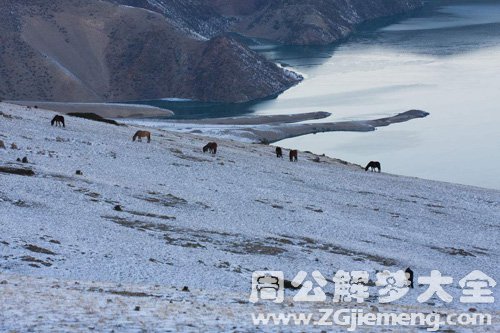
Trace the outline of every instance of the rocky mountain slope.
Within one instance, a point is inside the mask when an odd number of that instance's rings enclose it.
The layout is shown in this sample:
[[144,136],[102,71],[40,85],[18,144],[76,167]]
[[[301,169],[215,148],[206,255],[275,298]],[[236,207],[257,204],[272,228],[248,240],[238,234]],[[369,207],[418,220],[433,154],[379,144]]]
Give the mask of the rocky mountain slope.
[[142,7],[164,14],[170,21],[186,30],[190,30],[206,37],[210,37],[227,31],[236,32],[246,36],[263,38],[287,44],[307,45],[328,44],[334,42],[350,33],[359,23],[376,18],[403,13],[417,8],[423,5],[423,0],[272,0],[250,0],[246,1],[216,0],[113,0],[119,3]]
[[215,0],[133,0],[83,1],[79,0],[25,1],[3,0],[0,5],[0,99],[91,102],[138,100],[174,97],[205,101],[242,102],[276,95],[300,81],[300,76],[271,63],[228,36],[223,36],[227,32],[235,32],[253,37],[260,37],[291,44],[321,44],[330,43],[349,33],[356,24],[368,19],[407,11],[421,5],[421,0],[365,0],[277,1],[261,0],[239,1]]
[[[273,147],[218,139],[219,148],[216,156],[203,153],[201,147],[214,138],[148,128],[152,133],[152,142],[131,142],[134,132],[145,127],[112,125],[66,116],[66,128],[49,126],[55,113],[0,103],[0,154],[0,331],[86,331],[95,326],[95,331],[153,331],[158,327],[184,331],[276,331],[276,327],[254,327],[250,315],[256,311],[299,311],[304,307],[317,312],[317,308],[350,308],[352,304],[334,304],[331,296],[334,290],[331,279],[337,270],[366,270],[375,282],[375,271],[412,268],[417,276],[428,276],[434,268],[455,279],[446,289],[455,299],[448,305],[435,298],[420,304],[415,298],[427,288],[418,286],[400,300],[386,306],[399,311],[441,312],[466,311],[472,306],[458,301],[462,291],[457,281],[476,268],[497,279],[499,272],[500,191],[490,190],[365,171],[358,166],[302,152],[297,163],[275,158]],[[311,273],[318,269],[327,279],[328,300],[323,303],[293,302],[294,290],[287,290],[285,304],[267,308],[268,303],[249,304],[252,272],[265,269],[283,271],[289,281],[301,270]],[[377,299],[377,289],[371,282],[369,300],[355,307],[370,312],[373,308],[384,309]],[[484,331],[498,332],[498,305],[484,304],[473,307],[494,314],[495,327],[484,326]],[[286,326],[283,331],[310,331],[314,328]],[[493,295],[500,298],[500,289],[496,288]],[[339,327],[330,327],[336,332],[346,330]],[[26,156],[29,163],[16,162]],[[385,332],[369,328],[368,332]],[[319,332],[325,327],[313,327]]]
[[277,94],[300,81],[300,76],[280,68],[228,37],[217,37],[208,41],[180,30],[161,15],[144,9],[124,6],[102,1],[42,1],[27,2],[9,1],[0,1],[0,98],[17,100],[84,101],[117,101],[151,99],[173,97],[188,98],[205,101],[241,102]]

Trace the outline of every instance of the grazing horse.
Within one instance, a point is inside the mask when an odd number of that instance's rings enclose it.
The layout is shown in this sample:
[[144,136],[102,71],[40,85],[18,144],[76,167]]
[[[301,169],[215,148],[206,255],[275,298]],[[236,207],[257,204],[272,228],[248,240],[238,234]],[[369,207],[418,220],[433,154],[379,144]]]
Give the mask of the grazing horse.
[[410,269],[412,268],[408,268],[405,270],[405,274],[407,279],[407,283],[410,288],[414,288],[414,272]]
[[374,172],[376,168],[380,174],[381,170],[381,166],[380,162],[376,161],[370,161],[366,167],[365,166],[365,171],[368,171],[368,169],[371,169],[372,172]]
[[298,151],[296,150],[290,150],[289,157],[290,161],[295,162],[299,161],[298,160]]
[[142,142],[142,138],[145,137],[147,137],[148,141],[146,142],[150,143],[151,139],[151,133],[148,131],[138,131],[134,134],[133,139],[134,142],[136,139],[137,138],[139,142]]
[[217,143],[213,142],[209,142],[208,144],[203,147],[203,151],[204,153],[208,151],[208,152],[213,154],[215,155],[217,151]]
[[57,127],[59,124],[59,126],[63,125],[61,126],[65,127],[65,121],[64,117],[60,115],[55,115],[51,122],[51,126],[54,126],[54,123]]
[[276,154],[277,158],[283,158],[283,154],[282,149],[281,147],[276,147]]

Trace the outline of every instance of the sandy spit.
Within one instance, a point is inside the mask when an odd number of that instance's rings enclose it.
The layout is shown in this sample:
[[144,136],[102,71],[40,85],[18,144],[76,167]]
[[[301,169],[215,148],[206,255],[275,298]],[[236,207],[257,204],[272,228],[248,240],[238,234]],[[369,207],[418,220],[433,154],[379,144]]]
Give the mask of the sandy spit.
[[43,109],[54,111],[65,114],[70,113],[93,113],[105,118],[124,118],[163,117],[169,117],[175,115],[172,111],[151,106],[135,104],[95,103],[81,103],[59,102],[20,101],[9,101],[8,103],[32,107],[37,106]]

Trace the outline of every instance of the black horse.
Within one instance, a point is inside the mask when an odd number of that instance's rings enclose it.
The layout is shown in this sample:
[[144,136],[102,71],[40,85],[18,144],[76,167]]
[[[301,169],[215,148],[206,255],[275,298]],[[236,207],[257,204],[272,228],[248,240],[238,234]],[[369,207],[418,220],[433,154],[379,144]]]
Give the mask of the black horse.
[[63,125],[61,126],[65,127],[65,121],[64,117],[60,115],[55,115],[51,122],[51,126],[54,126],[54,123],[57,127],[59,124],[59,126]]
[[408,267],[405,271],[406,279],[407,277],[408,284],[410,288],[414,288],[414,272],[409,268]]
[[281,147],[276,147],[276,154],[277,158],[283,158],[283,154],[282,149]]
[[381,166],[380,162],[376,161],[370,161],[366,167],[365,166],[365,171],[368,171],[369,168],[372,172],[375,171],[376,168],[380,174],[381,170]]

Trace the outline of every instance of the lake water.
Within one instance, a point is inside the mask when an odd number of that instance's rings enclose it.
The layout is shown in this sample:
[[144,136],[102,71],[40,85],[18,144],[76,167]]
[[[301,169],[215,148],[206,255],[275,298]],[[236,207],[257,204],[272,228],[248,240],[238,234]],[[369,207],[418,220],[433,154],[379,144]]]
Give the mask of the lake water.
[[[213,116],[249,114],[286,114],[317,111],[327,111],[333,114],[327,121],[377,118],[417,108],[431,113],[429,117],[387,127],[368,133],[355,133],[339,132],[311,135],[290,139],[277,143],[282,146],[328,155],[364,165],[371,160],[381,161],[384,172],[500,189],[500,1],[466,0],[445,1],[435,0],[425,9],[408,18],[384,27],[364,29],[338,46],[318,47],[287,47],[271,45],[262,45],[254,47],[267,57],[301,72],[306,78],[302,83],[285,92],[276,99],[248,105],[216,107]],[[187,107],[181,114],[185,117],[202,117],[205,112]]]

